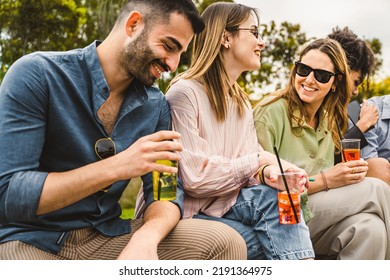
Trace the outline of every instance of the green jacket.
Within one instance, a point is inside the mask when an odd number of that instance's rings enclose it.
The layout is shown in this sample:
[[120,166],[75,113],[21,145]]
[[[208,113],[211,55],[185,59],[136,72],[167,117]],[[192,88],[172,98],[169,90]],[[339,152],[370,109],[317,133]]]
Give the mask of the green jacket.
[[[261,106],[262,102],[254,108],[254,122],[257,133],[258,141],[265,150],[273,153],[273,146],[277,148],[280,157],[285,160],[295,164],[306,171],[309,176],[317,175],[322,170],[332,167],[334,162],[334,151],[335,147],[332,138],[331,133],[327,128],[327,120],[324,113],[321,114],[318,128],[315,130],[305,122],[301,131],[299,128],[297,122],[293,120],[291,126],[288,116],[288,106],[285,99],[279,99],[279,100],[265,107]],[[299,116],[298,109],[294,114]],[[267,101],[273,97],[269,97],[263,101]]]

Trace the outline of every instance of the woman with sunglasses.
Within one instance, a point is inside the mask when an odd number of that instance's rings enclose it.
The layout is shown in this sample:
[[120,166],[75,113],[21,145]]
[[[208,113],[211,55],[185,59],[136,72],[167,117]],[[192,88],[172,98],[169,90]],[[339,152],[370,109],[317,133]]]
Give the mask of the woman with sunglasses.
[[[260,66],[261,52],[265,45],[259,35],[259,18],[256,10],[246,6],[233,3],[218,2],[211,5],[203,12],[202,16],[206,26],[203,32],[195,36],[191,64],[189,69],[174,79],[166,95],[171,109],[174,130],[180,132],[183,149],[179,166],[179,173],[185,190],[184,217],[219,220],[235,228],[244,238],[247,244],[249,259],[309,259],[314,257],[308,229],[303,220],[298,224],[285,226],[280,224],[277,203],[277,192],[275,188],[276,174],[280,172],[276,157],[270,153],[264,151],[258,143],[254,127],[251,107],[246,94],[240,87],[236,81],[243,72],[257,70]],[[285,170],[293,170],[301,173],[301,185],[306,184],[306,172],[292,164],[282,161]],[[270,165],[266,177],[261,177],[261,171],[266,165]],[[264,184],[266,180],[273,188]]]
[[317,258],[334,259],[390,259],[390,190],[385,183],[374,178],[366,178],[367,164],[364,160],[357,160],[340,163],[334,166],[334,153],[340,151],[340,131],[345,132],[348,126],[347,109],[351,94],[349,70],[345,54],[339,43],[331,39],[318,39],[307,45],[300,54],[299,61],[294,64],[287,87],[262,100],[254,109],[254,120],[259,142],[265,150],[272,151],[273,147],[277,148],[281,157],[296,164],[307,171],[314,181],[310,183],[307,193],[309,194],[309,206],[313,216],[307,223]]

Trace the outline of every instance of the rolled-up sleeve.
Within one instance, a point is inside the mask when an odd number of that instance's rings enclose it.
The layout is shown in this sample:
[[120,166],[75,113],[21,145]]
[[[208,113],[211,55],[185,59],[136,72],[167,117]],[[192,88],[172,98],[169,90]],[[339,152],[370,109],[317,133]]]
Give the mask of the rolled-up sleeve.
[[8,221],[31,221],[35,220],[36,216],[36,212],[39,201],[42,188],[47,175],[47,173],[43,172],[28,172],[19,172],[14,174],[11,179],[9,183],[8,188],[5,199],[5,216]]
[[40,196],[47,173],[38,171],[40,157],[45,139],[46,119],[46,102],[44,77],[41,72],[39,62],[31,56],[27,56],[18,61],[11,67],[1,85],[0,90],[0,152],[2,159],[0,163],[0,223],[11,222],[30,221],[35,219]]

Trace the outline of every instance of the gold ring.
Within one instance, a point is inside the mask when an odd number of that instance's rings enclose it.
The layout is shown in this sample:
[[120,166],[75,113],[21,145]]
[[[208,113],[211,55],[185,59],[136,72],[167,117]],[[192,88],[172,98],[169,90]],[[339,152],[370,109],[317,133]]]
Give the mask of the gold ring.
[[352,168],[352,174],[356,173],[355,172],[354,168]]

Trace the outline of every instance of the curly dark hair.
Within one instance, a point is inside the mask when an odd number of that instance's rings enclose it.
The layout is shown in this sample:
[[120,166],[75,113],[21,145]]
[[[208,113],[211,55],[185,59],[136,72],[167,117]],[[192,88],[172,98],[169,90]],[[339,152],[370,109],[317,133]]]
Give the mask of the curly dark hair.
[[142,11],[144,18],[145,24],[149,26],[149,24],[152,25],[156,23],[163,23],[169,21],[169,15],[176,12],[177,13],[185,16],[191,23],[194,33],[199,33],[203,31],[205,25],[195,5],[192,0],[128,0],[123,7],[117,20],[117,24],[125,20],[130,12],[136,10]]
[[332,33],[328,35],[328,37],[335,40],[339,42],[339,43],[345,51],[349,66],[352,71],[361,71],[362,79],[369,77],[372,73],[375,66],[375,62],[374,55],[369,45],[363,40],[358,37],[352,30],[345,26],[343,30],[338,27],[332,28]]

